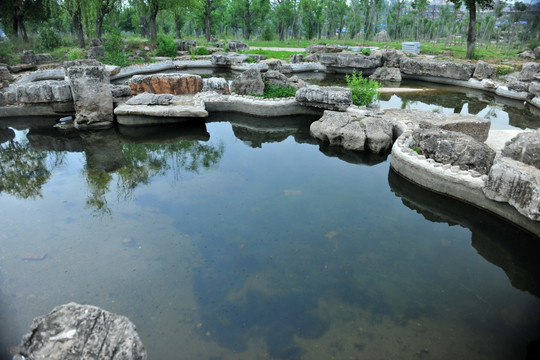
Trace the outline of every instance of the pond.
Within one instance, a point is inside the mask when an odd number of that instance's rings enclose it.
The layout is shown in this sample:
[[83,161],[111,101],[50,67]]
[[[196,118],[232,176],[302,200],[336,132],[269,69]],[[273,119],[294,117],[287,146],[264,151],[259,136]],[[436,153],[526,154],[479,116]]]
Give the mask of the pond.
[[389,158],[348,152],[318,143],[308,135],[312,118],[255,119],[237,114],[214,114],[207,123],[146,129],[122,128],[96,133],[73,133],[50,129],[2,130],[0,177],[0,358],[9,359],[9,347],[17,345],[35,317],[49,312],[55,306],[72,301],[94,305],[129,317],[135,323],[151,359],[348,359],[363,358],[504,359],[525,358],[528,344],[539,339],[540,303],[539,239],[487,213],[418,188],[389,170]]

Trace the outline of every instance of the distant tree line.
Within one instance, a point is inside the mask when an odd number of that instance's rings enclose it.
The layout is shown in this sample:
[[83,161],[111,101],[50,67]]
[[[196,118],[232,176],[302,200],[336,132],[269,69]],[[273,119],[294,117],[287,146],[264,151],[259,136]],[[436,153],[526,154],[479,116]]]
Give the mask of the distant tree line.
[[37,34],[47,25],[59,33],[70,33],[77,41],[79,47],[85,47],[87,38],[102,38],[105,26],[111,26],[120,30],[154,40],[158,33],[173,34],[177,37],[204,36],[209,41],[215,36],[267,40],[353,40],[359,42],[372,39],[379,31],[386,30],[392,40],[462,42],[467,39],[468,57],[472,56],[475,44],[486,46],[511,46],[515,43],[524,44],[537,41],[540,27],[540,11],[518,2],[510,8],[502,2],[490,0],[452,0],[449,4],[440,6],[432,5],[426,0],[413,0],[409,2],[400,0],[284,0],[6,0],[0,1],[0,23],[4,31],[11,37],[28,41],[29,33]]

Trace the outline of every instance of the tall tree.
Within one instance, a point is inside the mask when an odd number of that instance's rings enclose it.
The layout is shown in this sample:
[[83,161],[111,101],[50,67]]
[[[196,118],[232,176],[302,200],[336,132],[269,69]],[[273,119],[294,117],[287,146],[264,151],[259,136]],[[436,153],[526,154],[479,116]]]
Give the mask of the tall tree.
[[476,40],[476,18],[477,6],[483,9],[489,8],[493,8],[493,0],[451,0],[455,5],[456,9],[458,9],[464,4],[469,13],[469,19],[467,37],[467,59],[471,59],[474,53],[475,44]]
[[44,8],[43,0],[4,0],[0,2],[0,21],[7,26],[11,25],[12,34],[15,38],[21,36],[24,41],[28,42],[28,36],[25,23],[26,20],[31,19],[38,20],[43,18],[45,13]]
[[73,26],[76,31],[77,35],[78,45],[81,48],[85,48],[85,43],[83,27],[83,4],[84,6],[83,0],[59,0],[58,4],[68,13],[72,21]]

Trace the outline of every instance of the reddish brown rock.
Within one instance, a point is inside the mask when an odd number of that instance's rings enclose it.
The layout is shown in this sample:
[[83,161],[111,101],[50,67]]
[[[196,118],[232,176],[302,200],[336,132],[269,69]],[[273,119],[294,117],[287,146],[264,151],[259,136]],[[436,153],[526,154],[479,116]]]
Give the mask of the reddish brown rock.
[[172,94],[176,95],[185,94],[195,94],[201,91],[203,86],[202,78],[198,75],[184,74],[156,74],[154,75],[140,75],[132,77],[129,84],[133,94],[136,95],[145,92],[157,94]]

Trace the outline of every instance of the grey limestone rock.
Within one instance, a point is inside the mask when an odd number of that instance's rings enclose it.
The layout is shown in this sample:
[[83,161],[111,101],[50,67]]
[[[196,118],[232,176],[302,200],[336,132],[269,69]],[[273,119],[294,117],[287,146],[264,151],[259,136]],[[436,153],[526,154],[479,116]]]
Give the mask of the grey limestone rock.
[[269,83],[278,86],[284,87],[288,86],[288,77],[278,71],[274,70],[270,70],[268,71],[262,75],[265,80]]
[[233,40],[229,40],[227,43],[228,50],[234,52],[240,51],[249,50],[249,46],[247,44],[240,41]]
[[295,97],[296,101],[302,105],[330,110],[345,111],[352,103],[352,95],[351,90],[343,87],[334,87],[307,86],[298,90]]
[[537,131],[528,131],[520,133],[505,144],[505,146],[502,151],[502,155],[535,167],[540,170],[540,133]]
[[366,137],[365,126],[357,119],[352,115],[348,113],[325,110],[323,117],[320,120],[313,122],[310,127],[311,135],[320,140],[331,144],[329,145],[341,146],[347,150],[362,151],[365,149]]
[[36,56],[33,50],[23,50],[23,52],[20,59],[22,64],[31,64],[35,65],[36,63]]
[[382,42],[386,42],[390,41],[390,37],[387,31],[385,30],[383,30],[379,32],[374,36],[373,41]]
[[197,44],[196,40],[179,40],[178,45],[178,50],[181,51],[185,51],[190,52],[191,48],[195,48],[197,45]]
[[53,58],[51,54],[45,53],[41,53],[43,54],[36,54],[35,57],[36,65],[49,64],[53,62]]
[[39,103],[62,102],[72,101],[72,94],[70,86],[68,82],[64,80],[45,80],[43,81],[39,81],[18,85],[16,92],[17,102],[22,103]]
[[336,45],[327,45],[311,44],[313,45],[309,45],[306,49],[306,54],[325,53],[336,53],[341,52],[344,50],[343,49]]
[[382,57],[383,65],[390,68],[391,67],[398,67],[400,66],[401,58],[405,56],[402,51],[394,50],[396,49],[392,49],[390,50],[382,50]]
[[515,79],[517,78],[509,77],[507,84],[508,89],[515,91],[522,92],[527,92],[529,88],[530,84],[529,82],[522,81]]
[[339,54],[329,54],[324,53],[320,54],[314,54],[305,59],[311,62],[318,62],[324,66],[345,69],[354,69],[362,71],[369,70],[374,70],[382,65],[382,55],[376,55],[350,54],[347,53]]
[[482,174],[487,174],[492,166],[495,155],[495,151],[485,144],[477,141],[473,138],[462,133],[430,128],[431,129],[418,128],[413,131],[413,138],[416,146],[423,155],[436,161],[445,164],[457,165],[463,170],[474,170]]
[[532,50],[528,49],[517,55],[520,57],[524,59],[527,59],[532,60],[536,59],[535,53]]
[[203,82],[203,86],[202,91],[206,92],[207,91],[214,91],[220,94],[230,94],[230,92],[229,85],[227,80],[223,78],[212,77],[210,78],[206,78],[202,79]]
[[366,138],[366,146],[372,153],[386,153],[390,152],[393,142],[393,127],[390,121],[379,117],[367,117],[361,120],[362,124],[365,126]]
[[400,66],[402,73],[412,75],[444,77],[447,78],[461,80],[468,80],[472,77],[475,67],[473,64],[461,64],[449,61],[442,61],[426,60],[415,58],[403,57],[400,62]]
[[97,39],[95,39],[91,41],[89,48],[87,52],[87,58],[90,59],[98,59],[105,56],[105,52],[104,48],[101,44],[101,42]]
[[495,75],[496,71],[494,67],[487,63],[483,61],[478,61],[475,67],[475,68],[473,75],[473,79],[474,78],[481,81],[481,80],[488,79],[492,78]]
[[33,359],[62,360],[85,359],[116,360],[145,360],[147,356],[146,351],[137,333],[136,328],[126,317],[111,313],[94,306],[71,303],[54,308],[48,315],[34,319],[30,330],[23,338],[17,355],[14,356],[13,360]]
[[174,97],[174,95],[170,94],[154,94],[145,92],[133,97],[126,102],[127,105],[169,105]]
[[70,66],[67,70],[76,112],[75,122],[74,120],[75,127],[79,129],[104,128],[112,126],[113,122],[113,98],[109,79],[109,75],[104,66],[100,65],[94,65]]
[[483,191],[487,198],[501,202],[507,202],[512,206],[520,213],[528,218],[536,221],[540,220],[540,170],[534,167],[507,157],[498,157],[491,169],[486,182]]
[[246,61],[248,56],[243,54],[239,54],[234,52],[224,53],[226,52],[220,52],[212,54],[211,59],[212,64],[218,66],[226,67],[230,67],[231,65],[235,65],[243,63]]
[[132,91],[129,85],[111,85],[111,93],[114,98],[124,97],[128,97],[132,96]]
[[301,54],[294,54],[289,57],[289,63],[293,64],[302,63],[303,61],[303,55]]
[[281,61],[272,59],[273,60],[266,60],[262,62],[267,65],[269,70],[272,70],[280,72],[282,68],[283,65]]
[[0,66],[0,81],[6,80],[8,81],[12,81],[13,79],[13,77],[6,66]]
[[528,92],[535,96],[540,96],[540,82],[534,81],[530,83],[528,90]]
[[231,90],[235,93],[241,95],[263,95],[265,85],[262,79],[260,71],[257,69],[249,69],[245,71],[232,81],[231,86]]
[[540,63],[530,62],[526,62],[528,63],[523,64],[522,69],[517,75],[517,80],[522,81],[531,81],[540,79]]
[[377,68],[373,74],[369,76],[369,78],[382,81],[397,82],[401,82],[402,80],[401,72],[400,72],[399,68],[392,68],[380,67],[382,68]]

